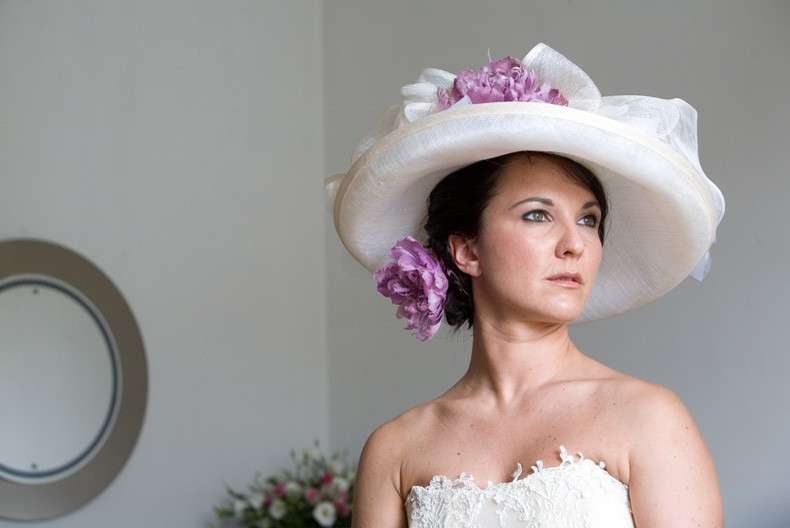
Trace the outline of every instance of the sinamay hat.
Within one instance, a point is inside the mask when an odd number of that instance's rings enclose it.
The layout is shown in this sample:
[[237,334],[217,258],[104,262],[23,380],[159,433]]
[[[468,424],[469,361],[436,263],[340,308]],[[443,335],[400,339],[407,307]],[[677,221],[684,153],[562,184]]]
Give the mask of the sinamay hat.
[[721,190],[704,174],[698,158],[696,109],[680,98],[667,99],[637,95],[602,96],[590,77],[570,60],[544,43],[537,44],[520,62],[508,56],[475,70],[464,70],[457,75],[435,68],[425,68],[415,83],[402,86],[403,103],[388,107],[372,132],[356,144],[349,171],[324,179],[337,232],[348,252],[372,273],[386,263],[390,248],[407,234],[424,243],[428,239],[423,227],[427,213],[427,195],[445,175],[480,160],[522,150],[551,152],[570,158],[588,167],[602,183],[610,206],[605,244],[598,275],[581,314],[574,322],[590,321],[616,315],[655,300],[675,287],[689,275],[701,282],[710,267],[710,251],[726,206]]

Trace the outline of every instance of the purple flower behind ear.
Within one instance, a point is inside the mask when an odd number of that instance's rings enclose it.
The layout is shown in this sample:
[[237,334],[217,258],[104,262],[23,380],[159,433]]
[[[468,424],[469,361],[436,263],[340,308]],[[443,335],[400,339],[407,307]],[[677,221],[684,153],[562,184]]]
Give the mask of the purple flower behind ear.
[[445,109],[451,106],[467,95],[471,104],[480,103],[511,101],[540,101],[553,104],[567,106],[569,101],[555,88],[551,88],[548,83],[539,83],[534,70],[526,70],[519,60],[510,56],[495,60],[477,70],[471,69],[465,69],[458,73],[450,91],[443,88],[436,89],[440,109]]
[[398,305],[397,318],[408,318],[407,330],[418,330],[413,334],[421,341],[426,341],[432,338],[440,326],[448,288],[448,282],[443,263],[435,257],[431,251],[411,236],[406,236],[392,247],[389,254],[394,260],[375,271],[374,275],[378,292],[391,299],[392,303]]

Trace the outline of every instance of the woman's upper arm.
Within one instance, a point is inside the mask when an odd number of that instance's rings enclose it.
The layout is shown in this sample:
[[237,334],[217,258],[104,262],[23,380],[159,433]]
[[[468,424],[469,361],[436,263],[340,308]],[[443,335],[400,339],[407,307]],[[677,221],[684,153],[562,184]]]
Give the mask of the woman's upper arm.
[[634,441],[629,456],[629,494],[636,528],[720,528],[724,526],[722,505],[717,474],[712,457],[689,411],[677,395],[668,388],[655,384],[649,384],[650,388],[645,396],[639,399]]
[[370,434],[363,447],[358,461],[352,509],[352,528],[407,528],[407,523],[405,510],[400,492],[400,468],[403,440],[398,434],[397,427],[392,421],[379,426]]

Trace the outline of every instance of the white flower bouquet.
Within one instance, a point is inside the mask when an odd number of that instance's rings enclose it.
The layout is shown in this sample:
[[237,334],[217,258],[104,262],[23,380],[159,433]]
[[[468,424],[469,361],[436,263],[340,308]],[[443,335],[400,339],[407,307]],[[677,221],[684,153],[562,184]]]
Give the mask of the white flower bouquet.
[[316,438],[313,448],[304,449],[298,454],[292,449],[290,454],[295,466],[294,470],[283,469],[275,475],[264,478],[256,471],[254,482],[248,486],[249,492],[245,493],[234,490],[226,482],[226,488],[230,497],[225,505],[214,508],[216,516],[222,520],[229,520],[237,526],[253,528],[310,528],[350,527],[354,485],[356,470],[346,462],[347,450],[337,452],[327,458],[318,449],[319,443]]

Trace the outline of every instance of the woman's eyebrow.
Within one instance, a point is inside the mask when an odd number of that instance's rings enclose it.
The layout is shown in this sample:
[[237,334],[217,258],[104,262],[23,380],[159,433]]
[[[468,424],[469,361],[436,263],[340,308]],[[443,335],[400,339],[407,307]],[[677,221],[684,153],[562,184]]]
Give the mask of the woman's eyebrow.
[[[554,202],[551,199],[543,197],[536,196],[534,197],[530,197],[519,201],[512,205],[510,209],[514,208],[519,205],[525,202],[531,201],[535,201],[543,203],[550,206],[554,206]],[[598,207],[600,210],[600,206],[596,200],[592,200],[587,202],[583,205],[581,209],[584,210],[588,209],[592,207]]]

